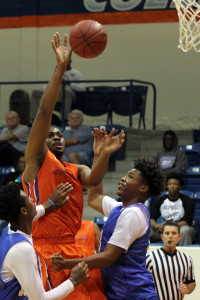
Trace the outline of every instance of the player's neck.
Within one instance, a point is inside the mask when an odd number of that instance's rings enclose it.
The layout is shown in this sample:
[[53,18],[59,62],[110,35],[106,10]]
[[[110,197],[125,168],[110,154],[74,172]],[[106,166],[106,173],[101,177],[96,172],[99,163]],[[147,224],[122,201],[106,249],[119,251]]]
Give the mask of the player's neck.
[[16,226],[15,224],[11,224],[11,228],[13,231],[17,231],[18,230],[23,232],[28,235],[31,235],[32,231],[32,222],[30,223],[26,222],[22,224],[20,223]]

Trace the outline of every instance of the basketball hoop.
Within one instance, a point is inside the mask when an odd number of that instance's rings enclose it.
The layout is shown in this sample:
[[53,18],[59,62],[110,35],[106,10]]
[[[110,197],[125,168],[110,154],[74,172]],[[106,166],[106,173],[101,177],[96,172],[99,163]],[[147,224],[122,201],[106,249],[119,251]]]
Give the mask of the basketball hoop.
[[176,8],[178,13],[179,21],[179,29],[180,33],[179,40],[179,45],[178,47],[182,49],[185,52],[187,52],[193,48],[196,52],[200,52],[200,6],[196,1],[198,0],[173,0],[175,3]]

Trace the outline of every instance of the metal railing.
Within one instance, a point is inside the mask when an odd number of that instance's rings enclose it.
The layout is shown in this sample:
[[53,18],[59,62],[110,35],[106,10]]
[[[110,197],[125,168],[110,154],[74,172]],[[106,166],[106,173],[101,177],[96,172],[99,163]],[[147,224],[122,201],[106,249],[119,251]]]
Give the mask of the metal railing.
[[[124,83],[129,82],[130,87],[130,91],[133,87],[133,83],[138,83],[151,86],[153,90],[153,112],[152,129],[156,131],[156,102],[157,94],[155,85],[151,82],[133,79],[125,79],[121,80],[92,80],[72,81],[62,81],[62,115],[61,126],[64,126],[65,120],[65,88],[66,84],[68,84],[72,82],[77,83],[75,82],[82,83]],[[19,85],[34,84],[45,84],[49,82],[47,81],[12,81],[10,82],[0,82],[0,90],[2,85]],[[130,109],[129,122],[129,126],[132,127],[132,115],[131,111],[132,105],[132,93],[130,93]]]

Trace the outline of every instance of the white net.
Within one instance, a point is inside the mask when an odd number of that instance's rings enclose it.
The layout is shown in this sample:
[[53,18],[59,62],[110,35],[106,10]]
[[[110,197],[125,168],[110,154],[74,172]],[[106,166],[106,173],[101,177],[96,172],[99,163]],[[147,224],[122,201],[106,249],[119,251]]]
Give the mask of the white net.
[[179,45],[178,47],[182,49],[184,52],[188,52],[189,50],[193,49],[198,52],[200,52],[200,5],[196,2],[199,0],[173,0],[175,3],[176,8],[178,13],[179,21],[179,28],[180,32],[179,41]]

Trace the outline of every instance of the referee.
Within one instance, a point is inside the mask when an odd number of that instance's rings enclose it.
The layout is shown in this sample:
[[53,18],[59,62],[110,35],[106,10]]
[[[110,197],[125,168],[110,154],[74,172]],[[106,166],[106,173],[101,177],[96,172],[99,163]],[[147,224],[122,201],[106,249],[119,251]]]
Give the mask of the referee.
[[181,237],[180,230],[180,226],[175,222],[170,222],[164,223],[163,227],[161,237],[165,245],[161,248],[148,253],[146,257],[146,265],[147,269],[151,272],[156,286],[156,290],[158,294],[160,300],[182,300],[185,294],[190,294],[194,290],[196,285],[195,280],[193,264],[192,260],[190,256],[176,249],[176,247]]

